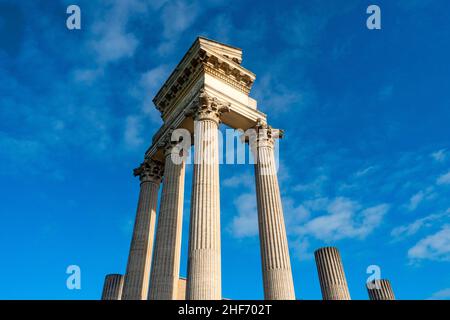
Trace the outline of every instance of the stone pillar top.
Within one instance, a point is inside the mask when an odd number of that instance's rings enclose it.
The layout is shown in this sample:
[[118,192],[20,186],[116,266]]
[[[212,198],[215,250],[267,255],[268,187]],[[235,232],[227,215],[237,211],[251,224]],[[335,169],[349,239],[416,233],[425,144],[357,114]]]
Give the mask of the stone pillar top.
[[171,154],[175,147],[175,152],[180,152],[182,151],[182,147],[180,143],[182,141],[176,141],[172,140],[172,134],[174,130],[172,127],[163,138],[162,141],[158,143],[158,148],[162,149],[163,151],[164,157],[166,157]]
[[224,103],[218,100],[218,99],[207,94],[204,89],[200,89],[200,93],[194,102],[192,107],[186,111],[185,115],[193,117],[193,119],[197,121],[204,120],[210,120],[215,121],[218,125],[220,122],[220,118],[223,113],[230,111],[230,104]]
[[281,139],[284,135],[284,131],[280,129],[271,128],[273,127],[262,121],[262,119],[259,119],[253,129],[249,129],[246,133],[244,138],[249,142],[251,149],[256,151],[256,146],[261,147],[272,147],[272,149],[277,138]]
[[141,183],[145,182],[149,182],[160,183],[162,179],[163,175],[163,165],[161,162],[154,160],[150,159],[146,159],[139,167],[133,170],[134,176],[139,176]]

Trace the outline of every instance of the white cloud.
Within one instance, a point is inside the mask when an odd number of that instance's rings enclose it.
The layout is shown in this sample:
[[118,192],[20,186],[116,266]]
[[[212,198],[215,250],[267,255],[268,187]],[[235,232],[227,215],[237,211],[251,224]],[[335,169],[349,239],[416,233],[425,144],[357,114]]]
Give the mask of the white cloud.
[[436,292],[431,295],[427,300],[445,300],[450,299],[450,288],[447,288]]
[[200,9],[197,3],[189,1],[181,1],[170,1],[163,9],[162,15],[161,15],[163,27],[162,34],[168,39],[177,36],[191,26],[191,25],[195,20]]
[[241,195],[234,200],[234,205],[237,207],[238,215],[234,217],[230,226],[229,230],[233,235],[234,237],[239,238],[249,237],[256,236],[258,233],[257,208],[256,203],[256,196],[254,192],[250,193],[246,193]]
[[304,90],[302,91],[289,89],[283,84],[274,79],[272,75],[266,74],[260,78],[258,85],[254,93],[258,100],[260,105],[264,106],[266,108],[276,108],[277,112],[285,112],[291,110],[295,107],[296,108],[305,107],[309,104],[312,92]]
[[429,200],[434,198],[436,195],[434,192],[434,188],[432,187],[428,187],[427,189],[423,190],[421,190],[412,196],[411,197],[408,204],[406,204],[406,208],[410,211],[412,211],[416,210],[419,205],[425,200]]
[[424,197],[424,192],[422,191],[420,191],[414,195],[410,198],[410,202],[408,206],[409,210],[411,211],[415,210],[422,201]]
[[360,170],[355,173],[355,177],[360,177],[365,176],[371,172],[372,172],[377,169],[376,168],[375,166],[370,166],[366,168]]
[[139,116],[131,115],[126,118],[125,128],[124,135],[124,141],[127,147],[133,149],[140,146],[144,141],[143,137],[141,136],[142,128],[143,130],[142,121]]
[[325,209],[326,214],[314,218],[303,225],[298,227],[295,231],[300,235],[309,235],[324,241],[333,241],[348,238],[358,238],[363,239],[372,232],[375,228],[379,226],[384,216],[389,211],[389,205],[384,204],[362,209],[360,204],[350,199],[342,197],[338,197],[329,202]]
[[201,6],[199,6],[197,2],[191,2],[178,0],[168,2],[163,8],[160,16],[162,21],[162,34],[165,40],[158,46],[158,51],[161,56],[171,51],[174,47],[179,38],[180,34],[190,27],[195,21],[201,10]]
[[222,183],[223,186],[232,188],[233,187],[237,187],[244,186],[250,188],[254,188],[255,181],[254,177],[253,177],[248,174],[243,174],[245,175],[236,175],[229,178],[225,179]]
[[170,71],[168,65],[161,65],[157,67],[147,71],[142,74],[139,82],[139,86],[135,88],[137,92],[135,94],[138,99],[142,101],[142,105],[141,110],[144,114],[148,116],[152,122],[157,124],[161,123],[160,113],[155,107],[152,101],[153,97],[157,94],[157,90],[161,87],[168,76]]
[[290,197],[282,197],[282,203],[286,229],[288,233],[295,231],[296,226],[302,223],[310,217],[310,210],[306,208],[303,204],[297,205],[296,204],[294,199]]
[[117,28],[111,28],[106,31],[99,39],[92,42],[92,45],[97,54],[100,63],[107,63],[115,61],[124,58],[129,58],[133,56],[139,42],[135,36],[131,33],[127,33]]
[[408,257],[413,260],[420,260],[424,259],[433,260],[450,261],[450,225],[445,225],[441,230],[434,234],[428,236],[422,239],[418,242],[411,248],[408,251]]
[[104,73],[104,70],[100,68],[96,69],[76,69],[73,74],[74,78],[76,82],[85,84],[89,85],[93,83],[96,78]]
[[90,45],[96,54],[97,61],[102,65],[119,60],[123,58],[129,58],[133,56],[139,42],[136,36],[132,33],[127,31],[127,26],[130,19],[133,15],[138,13],[143,14],[147,9],[146,4],[138,0],[125,1],[125,0],[111,2],[107,10],[102,19],[97,18],[91,30],[93,30],[92,37]]
[[439,185],[445,185],[450,184],[450,171],[448,171],[448,172],[439,176],[436,182]]
[[305,184],[299,184],[293,187],[293,190],[296,191],[310,193],[314,194],[316,196],[320,196],[322,192],[322,189],[324,184],[328,179],[329,178],[325,175],[319,175],[315,180],[309,183]]
[[448,155],[448,153],[446,149],[442,149],[432,153],[431,156],[434,160],[438,162],[442,162],[445,161]]
[[450,208],[446,212],[438,214],[432,214],[416,220],[412,223],[394,228],[391,232],[391,234],[396,240],[414,235],[422,229],[426,227],[430,227],[433,226],[433,223],[442,219],[450,216]]
[[147,95],[151,94],[152,95],[156,95],[157,91],[162,85],[164,81],[168,76],[170,71],[168,65],[159,65],[159,66],[149,70],[142,74],[140,79],[140,83],[146,92],[144,93]]
[[312,259],[314,257],[313,252],[309,250],[310,248],[310,244],[308,239],[306,238],[302,238],[304,239],[298,239],[298,240],[291,243],[290,244],[290,245],[293,250],[294,254],[295,257],[301,261],[308,260]]

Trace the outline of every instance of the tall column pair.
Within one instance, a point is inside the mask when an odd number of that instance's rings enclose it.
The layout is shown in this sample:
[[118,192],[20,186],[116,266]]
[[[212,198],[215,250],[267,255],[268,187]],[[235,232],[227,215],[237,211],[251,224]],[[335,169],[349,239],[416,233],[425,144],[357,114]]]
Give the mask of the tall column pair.
[[[171,154],[179,151],[171,142],[169,137],[163,146],[165,159],[165,164],[149,160],[135,170],[135,174],[141,177],[141,187],[137,212],[123,289],[122,299],[127,300],[166,299],[175,299],[177,294],[180,260],[182,219],[183,209],[184,180],[185,164],[181,157],[179,162],[172,161]],[[158,192],[164,170],[164,180],[154,248],[153,251],[153,242],[155,231],[157,202]]]

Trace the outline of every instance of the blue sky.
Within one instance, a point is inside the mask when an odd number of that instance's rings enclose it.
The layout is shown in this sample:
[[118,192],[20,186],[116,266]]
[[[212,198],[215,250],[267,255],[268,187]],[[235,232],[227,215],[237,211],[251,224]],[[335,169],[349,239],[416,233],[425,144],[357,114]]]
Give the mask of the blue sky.
[[[273,126],[286,130],[280,145],[280,183],[287,226],[296,294],[299,299],[321,299],[312,252],[324,244],[340,248],[352,299],[368,299],[364,286],[368,265],[380,265],[382,276],[390,279],[398,299],[450,298],[450,93],[449,82],[450,30],[448,1],[279,1],[272,3],[261,1],[147,1],[0,1],[0,243],[0,299],[99,299],[105,273],[124,273],[139,190],[138,180],[132,176],[132,169],[138,165],[161,121],[150,100],[198,34],[244,49],[243,65],[257,75],[252,94]],[[221,165],[221,184],[223,296],[236,299],[263,298],[252,167],[248,165]],[[186,276],[187,233],[192,166],[187,166],[185,211],[181,273]],[[70,32],[65,25],[67,5],[75,3],[81,7],[83,29]],[[366,28],[367,5],[378,4],[382,11],[382,30],[371,31]],[[73,264],[81,266],[81,290],[66,289],[66,267]]]

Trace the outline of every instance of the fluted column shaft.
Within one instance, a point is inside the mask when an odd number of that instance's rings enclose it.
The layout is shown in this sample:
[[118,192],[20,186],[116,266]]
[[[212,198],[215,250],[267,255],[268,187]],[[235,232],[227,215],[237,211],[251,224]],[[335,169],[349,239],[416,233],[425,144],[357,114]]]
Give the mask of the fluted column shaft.
[[369,295],[370,300],[395,300],[395,297],[390,281],[386,279],[379,279],[367,284],[368,295]]
[[315,251],[315,257],[319,278],[323,300],[351,300],[340,254],[337,248],[331,247],[324,247],[326,248],[321,248]]
[[[173,147],[169,144],[165,150],[165,165],[160,210],[156,235],[152,269],[151,272],[149,296],[149,300],[175,300],[178,296],[177,292],[178,288],[180,264],[183,210],[185,170],[184,160],[179,157],[179,151],[177,146]],[[178,152],[177,160],[172,159],[172,151]]]
[[123,289],[124,277],[120,274],[108,274],[110,275],[106,275],[101,299],[104,300],[121,300],[122,290]]
[[196,123],[195,141],[194,170],[192,193],[189,247],[189,257],[187,295],[187,300],[221,300],[221,256],[220,233],[220,208],[218,150],[218,126],[216,122],[211,120],[201,120]]
[[222,105],[215,99],[202,92],[193,108],[194,126],[194,167],[192,191],[188,262],[187,300],[221,300],[221,255],[220,232],[220,206],[219,173],[218,127],[220,114],[229,109]]
[[262,127],[257,129],[258,131],[256,140],[251,145],[252,150],[255,160],[255,172],[258,214],[258,220],[262,266],[264,293],[265,300],[290,300],[295,299],[295,295],[291,267],[289,251],[280,193],[276,170],[274,154],[274,139],[272,136],[272,129],[267,130]]
[[122,300],[147,300],[154,235],[158,194],[162,173],[162,168],[161,164],[154,162],[144,163],[140,168],[135,170],[135,175],[139,175],[141,182],[138,206],[133,232],[123,290]]

